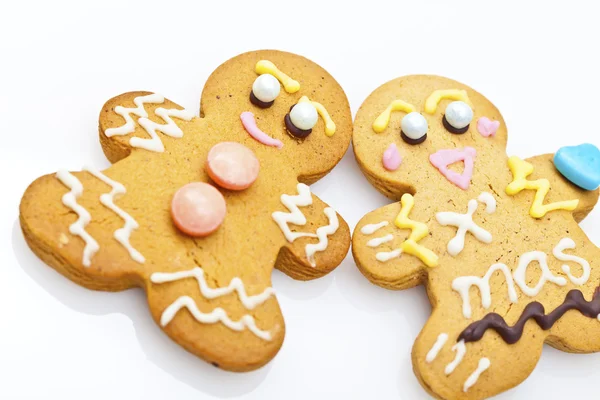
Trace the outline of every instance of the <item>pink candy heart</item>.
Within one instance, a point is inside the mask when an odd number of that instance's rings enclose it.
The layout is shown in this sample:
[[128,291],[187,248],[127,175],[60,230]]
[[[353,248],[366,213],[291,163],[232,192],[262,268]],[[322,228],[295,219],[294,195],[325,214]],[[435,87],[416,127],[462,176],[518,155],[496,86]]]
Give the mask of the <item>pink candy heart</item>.
[[484,137],[495,136],[496,132],[500,125],[500,121],[493,121],[486,117],[481,117],[477,123],[477,128],[479,133]]

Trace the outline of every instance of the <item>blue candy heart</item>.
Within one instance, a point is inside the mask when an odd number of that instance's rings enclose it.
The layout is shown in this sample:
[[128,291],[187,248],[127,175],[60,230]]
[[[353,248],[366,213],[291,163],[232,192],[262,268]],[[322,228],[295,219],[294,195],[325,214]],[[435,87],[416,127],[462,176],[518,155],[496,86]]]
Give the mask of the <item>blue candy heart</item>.
[[571,182],[576,185],[586,190],[596,190],[600,185],[600,151],[596,146],[587,143],[578,146],[564,147],[558,150],[554,157],[554,163],[559,172]]

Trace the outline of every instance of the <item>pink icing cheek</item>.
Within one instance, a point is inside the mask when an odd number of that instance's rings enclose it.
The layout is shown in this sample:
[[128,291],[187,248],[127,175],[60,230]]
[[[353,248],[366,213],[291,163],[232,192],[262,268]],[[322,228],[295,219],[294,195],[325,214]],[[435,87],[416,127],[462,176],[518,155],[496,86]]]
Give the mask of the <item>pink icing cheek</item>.
[[394,171],[399,168],[402,161],[401,155],[400,154],[395,143],[391,143],[388,147],[383,154],[382,160],[384,168],[389,171]]
[[226,214],[226,205],[225,200],[221,193],[215,188],[207,183],[200,182],[196,182],[185,185],[176,192],[172,200],[171,207],[171,214],[174,223],[179,230],[188,235],[196,237],[203,237],[212,233],[218,229],[223,222]]
[[481,117],[477,123],[477,128],[479,133],[484,137],[491,137],[495,136],[497,131],[500,126],[500,121],[493,121],[486,117]]
[[242,144],[234,142],[223,142],[216,145],[209,151],[206,164],[206,171],[213,181],[223,188],[231,190],[243,190],[251,186],[257,178],[260,166],[257,158],[252,150]]

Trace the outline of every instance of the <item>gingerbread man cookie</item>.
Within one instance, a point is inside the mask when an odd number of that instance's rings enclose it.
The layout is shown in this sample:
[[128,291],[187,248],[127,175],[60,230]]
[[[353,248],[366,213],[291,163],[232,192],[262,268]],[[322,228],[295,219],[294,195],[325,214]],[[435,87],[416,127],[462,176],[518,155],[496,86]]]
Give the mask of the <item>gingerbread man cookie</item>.
[[173,340],[189,351],[225,370],[244,371],[258,368],[272,359],[281,347],[285,332],[284,320],[270,278],[274,267],[295,279],[308,280],[321,277],[339,265],[347,253],[351,239],[348,226],[336,212],[311,193],[308,185],[320,179],[340,161],[351,140],[352,124],[348,102],[342,88],[323,68],[298,55],[276,51],[259,51],[242,54],[222,64],[211,75],[203,90],[199,117],[157,94],[146,92],[125,93],[109,100],[99,114],[100,145],[113,165],[105,171],[85,166],[81,172],[60,171],[35,180],[24,193],[20,207],[20,223],[29,246],[43,261],[78,284],[94,290],[117,291],[139,286],[146,291],[152,317]]
[[354,123],[353,145],[356,158],[363,172],[375,188],[396,202],[371,212],[361,219],[353,235],[353,256],[362,273],[372,282],[382,287],[397,290],[425,284],[432,307],[432,314],[417,339],[412,352],[413,367],[420,382],[431,395],[443,399],[480,399],[489,397],[516,386],[531,373],[541,354],[544,342],[568,352],[595,352],[600,350],[600,250],[592,244],[578,225],[597,203],[600,180],[600,152],[592,144],[562,149],[555,155],[542,155],[526,160],[506,156],[507,128],[501,114],[489,100],[469,87],[449,79],[433,76],[407,76],[388,82],[374,91],[361,106]]

